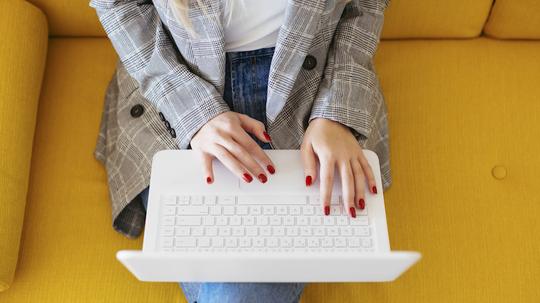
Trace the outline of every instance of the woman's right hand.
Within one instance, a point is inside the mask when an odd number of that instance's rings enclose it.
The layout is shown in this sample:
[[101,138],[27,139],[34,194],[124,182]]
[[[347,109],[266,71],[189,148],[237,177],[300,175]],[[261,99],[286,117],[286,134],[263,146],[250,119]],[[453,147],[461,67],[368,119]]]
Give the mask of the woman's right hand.
[[192,138],[190,144],[192,149],[198,152],[202,160],[203,168],[206,178],[206,182],[210,184],[214,179],[212,161],[214,157],[221,161],[231,172],[248,183],[252,181],[254,174],[263,184],[268,180],[263,165],[272,175],[275,171],[274,164],[258,144],[248,135],[248,131],[263,142],[270,142],[271,138],[267,134],[263,123],[244,114],[238,113],[232,111],[228,111],[218,115],[206,123]]

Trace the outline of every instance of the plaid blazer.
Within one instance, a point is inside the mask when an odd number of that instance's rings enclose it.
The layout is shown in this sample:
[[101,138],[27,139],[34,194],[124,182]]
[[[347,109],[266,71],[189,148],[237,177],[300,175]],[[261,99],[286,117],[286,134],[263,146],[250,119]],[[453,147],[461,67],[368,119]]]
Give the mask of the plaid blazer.
[[[224,33],[222,25],[222,0],[211,0],[191,1],[189,17],[193,28],[192,34],[175,18],[169,0],[142,1],[132,0],[92,0],[89,5],[94,8],[119,58],[115,72],[107,88],[100,128],[94,155],[106,168],[112,209],[113,228],[131,239],[140,234],[144,225],[145,213],[137,195],[149,185],[151,161],[154,154],[161,149],[187,149],[193,135],[208,121],[219,114],[230,110],[223,98],[225,62]],[[279,32],[269,74],[267,105],[268,133],[272,136],[274,149],[298,149],[310,120],[321,116],[342,123],[350,128],[363,148],[373,150],[379,157],[382,171],[383,191],[391,185],[387,116],[387,109],[373,65],[373,57],[379,42],[384,12],[390,0],[354,0],[347,2],[332,0],[289,0],[284,21]]]

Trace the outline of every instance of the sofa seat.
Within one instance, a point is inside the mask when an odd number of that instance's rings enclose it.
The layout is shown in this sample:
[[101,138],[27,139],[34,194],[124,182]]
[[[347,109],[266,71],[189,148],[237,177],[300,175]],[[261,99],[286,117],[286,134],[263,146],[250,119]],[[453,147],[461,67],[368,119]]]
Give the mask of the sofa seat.
[[[540,169],[539,145],[540,95],[540,42],[500,41],[481,38],[469,40],[382,41],[377,55],[376,66],[385,94],[389,115],[393,185],[384,193],[392,248],[396,250],[418,250],[423,253],[422,261],[394,283],[376,284],[309,284],[301,302],[533,302],[540,297],[536,281],[540,274],[539,242],[535,240],[540,232],[540,198],[537,192],[539,181],[534,179]],[[142,248],[142,238],[130,240],[115,232],[112,227],[105,171],[92,155],[97,136],[105,89],[114,69],[117,56],[106,38],[54,38],[50,40],[46,70],[38,113],[27,206],[16,278],[9,290],[0,294],[0,302],[185,302],[176,283],[139,283],[115,258],[116,250]]]

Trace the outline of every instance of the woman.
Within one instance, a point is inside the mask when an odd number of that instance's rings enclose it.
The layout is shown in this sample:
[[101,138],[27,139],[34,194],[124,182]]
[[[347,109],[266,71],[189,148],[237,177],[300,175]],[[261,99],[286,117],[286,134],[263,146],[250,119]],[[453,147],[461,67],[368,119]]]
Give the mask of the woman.
[[[362,147],[375,151],[380,161],[384,191],[391,185],[386,107],[374,70],[372,60],[379,41],[387,1],[383,0],[243,0],[168,0],[141,1],[94,0],[89,4],[95,8],[107,34],[119,56],[117,68],[108,88],[95,156],[106,166],[113,211],[113,228],[130,238],[140,235],[144,222],[152,155],[159,150],[191,148],[199,154],[206,183],[213,183],[212,159],[217,158],[237,176],[246,182],[266,182],[279,168],[263,153],[263,148],[300,149],[305,170],[305,185],[309,186],[319,177],[322,204],[320,213],[328,215],[334,170],[337,169],[342,180],[344,204],[350,216],[355,217],[355,209],[364,207],[365,185],[372,194],[378,194],[373,173],[362,152]],[[189,302],[297,302],[303,288],[303,283],[180,283]]]

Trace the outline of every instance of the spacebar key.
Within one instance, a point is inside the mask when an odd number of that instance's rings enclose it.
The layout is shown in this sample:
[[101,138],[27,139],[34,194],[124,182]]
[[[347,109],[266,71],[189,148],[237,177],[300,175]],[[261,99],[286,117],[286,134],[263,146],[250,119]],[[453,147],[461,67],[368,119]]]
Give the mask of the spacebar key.
[[272,195],[268,196],[258,195],[239,195],[237,198],[238,204],[242,205],[292,205],[290,204],[297,205],[305,205],[307,201],[306,196],[301,195],[293,196],[288,196]]

